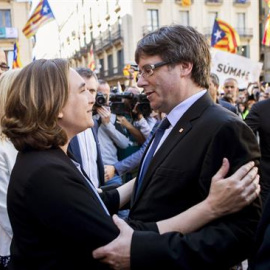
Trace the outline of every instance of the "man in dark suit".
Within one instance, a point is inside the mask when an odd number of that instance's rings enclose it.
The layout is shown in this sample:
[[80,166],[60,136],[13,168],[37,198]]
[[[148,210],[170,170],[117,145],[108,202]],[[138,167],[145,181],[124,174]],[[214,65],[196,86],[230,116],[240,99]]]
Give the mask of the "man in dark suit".
[[259,270],[270,269],[270,203],[269,191],[270,187],[270,122],[269,118],[270,112],[270,99],[266,99],[254,104],[251,109],[245,120],[245,121],[251,128],[255,132],[258,137],[261,150],[261,160],[260,165],[261,173],[261,186],[263,187],[262,192],[263,210],[262,217],[259,224],[257,231],[256,238],[256,254],[253,259],[251,265],[250,270]]
[[[138,224],[137,220],[150,223],[168,218],[186,210],[203,200],[209,193],[211,175],[218,169],[224,156],[229,159],[231,165],[230,174],[247,161],[252,160],[259,161],[260,154],[256,138],[251,130],[238,116],[215,104],[207,92],[211,58],[207,42],[203,36],[191,27],[175,26],[163,27],[145,36],[138,42],[135,54],[135,59],[138,65],[138,86],[143,88],[150,102],[152,109],[166,113],[169,126],[164,133],[147,168],[146,167],[155,138],[150,143],[146,150],[141,163],[131,202],[129,221],[131,225]],[[131,262],[131,269],[155,269],[164,263],[168,269],[227,269],[239,263],[250,256],[254,242],[253,238],[260,216],[260,204],[257,200],[245,208],[232,215],[220,218],[208,224],[196,231],[185,235],[169,233],[163,235],[141,232],[127,233],[128,229],[122,227],[119,239],[107,247],[94,252],[95,258],[103,258],[103,262],[112,263],[118,269],[128,267]],[[169,232],[161,229],[160,233]],[[125,250],[132,250],[128,254]],[[131,242],[132,248],[128,249]]]
[[[76,135],[70,142],[68,149],[73,155],[80,164],[89,178],[90,178],[96,187],[104,186],[104,166],[100,150],[99,143],[97,135],[98,128],[98,124],[96,120],[94,120],[94,126]],[[86,68],[77,68],[76,70],[81,76],[85,80],[86,88],[93,96],[95,98],[97,93],[98,81],[96,76],[90,69]]]
[[218,76],[214,73],[212,73],[210,74],[209,89],[209,93],[213,100],[213,101],[236,114],[237,114],[236,107],[234,106],[230,103],[222,99],[219,99],[218,96],[219,80]]
[[254,132],[258,136],[261,153],[260,170],[262,190],[261,194],[263,203],[266,202],[269,193],[270,187],[270,121],[269,117],[270,113],[270,99],[269,99],[253,104],[253,105],[245,120],[247,124]]

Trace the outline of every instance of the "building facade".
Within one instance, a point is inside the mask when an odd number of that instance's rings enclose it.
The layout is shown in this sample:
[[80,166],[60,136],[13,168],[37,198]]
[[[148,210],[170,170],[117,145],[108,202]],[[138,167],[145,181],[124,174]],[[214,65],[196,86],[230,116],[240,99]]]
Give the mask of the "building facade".
[[68,19],[59,28],[61,40],[61,56],[69,58],[72,66],[87,66],[91,57],[90,52],[92,47],[94,52],[96,67],[96,71],[99,77],[105,79],[112,85],[116,85],[118,81],[122,84],[126,84],[126,78],[123,74],[123,69],[125,65],[134,63],[134,54],[137,41],[149,32],[154,30],[161,26],[175,23],[194,27],[200,32],[204,34],[210,41],[213,24],[216,16],[220,19],[225,21],[233,26],[240,35],[241,45],[238,49],[238,54],[248,57],[255,61],[260,61],[260,57],[259,10],[260,6],[258,0],[192,0],[190,6],[182,6],[182,0],[105,0],[83,1],[77,1],[77,3],[67,16]]
[[0,47],[5,51],[7,58],[8,64],[11,68],[13,60],[13,54],[14,42],[18,41],[20,49],[20,53],[22,64],[25,65],[32,61],[32,41],[27,39],[22,32],[22,29],[28,19],[30,10],[30,5],[28,1],[3,0],[1,0],[0,3]]

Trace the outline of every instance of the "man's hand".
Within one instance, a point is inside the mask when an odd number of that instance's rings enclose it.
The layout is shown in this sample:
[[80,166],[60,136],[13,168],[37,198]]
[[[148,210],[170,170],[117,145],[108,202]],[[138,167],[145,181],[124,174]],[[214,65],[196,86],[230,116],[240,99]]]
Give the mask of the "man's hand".
[[118,216],[114,215],[113,220],[117,227],[119,228],[120,232],[119,236],[114,240],[105,246],[99,248],[93,251],[92,255],[95,259],[99,259],[101,262],[109,264],[112,269],[119,270],[130,270],[130,259],[131,241],[133,233],[133,229],[127,225],[125,221],[119,218]]
[[112,165],[104,165],[104,174],[105,172],[104,177],[106,182],[112,178],[113,176],[114,178],[115,172],[115,167]]
[[240,210],[255,200],[258,196],[260,191],[258,168],[254,166],[254,162],[250,162],[244,165],[235,172],[234,174],[227,178],[224,178],[227,173],[229,169],[229,161],[225,158],[224,158],[222,166],[218,172],[213,176],[209,194],[206,200],[207,200],[215,216],[218,217],[222,216],[226,214],[234,213]]
[[128,130],[134,128],[132,124],[127,120],[125,116],[117,116],[117,123],[123,126],[124,128],[125,126]]
[[103,106],[99,107],[97,107],[97,111],[101,118],[102,123],[106,125],[107,124],[110,122],[111,113],[110,110]]
[[140,103],[138,102],[137,102],[134,107],[132,111],[134,114],[135,115],[136,115],[137,120],[140,120],[144,117],[143,114],[138,111],[138,107]]

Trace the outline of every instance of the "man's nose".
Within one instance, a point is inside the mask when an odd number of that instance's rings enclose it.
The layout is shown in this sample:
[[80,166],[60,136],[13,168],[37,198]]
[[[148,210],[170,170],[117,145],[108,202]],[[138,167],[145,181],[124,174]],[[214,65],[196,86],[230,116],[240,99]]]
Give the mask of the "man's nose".
[[147,83],[146,79],[142,76],[139,76],[137,82],[137,86],[139,87],[143,87],[146,83],[147,85]]

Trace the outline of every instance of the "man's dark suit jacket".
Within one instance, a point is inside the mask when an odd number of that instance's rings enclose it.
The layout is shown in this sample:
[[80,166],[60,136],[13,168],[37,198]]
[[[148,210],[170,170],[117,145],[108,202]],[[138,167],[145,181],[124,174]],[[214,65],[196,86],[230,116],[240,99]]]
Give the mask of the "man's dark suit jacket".
[[[171,217],[189,208],[205,199],[209,192],[212,177],[221,166],[223,157],[227,157],[231,165],[229,175],[245,163],[251,160],[259,161],[260,153],[256,139],[252,131],[239,117],[220,106],[213,103],[208,93],[206,93],[188,109],[174,127],[153,158],[146,173],[136,199],[133,192],[129,218],[132,225],[137,224],[136,220],[150,223]],[[144,233],[135,231],[132,242],[131,257],[131,269],[153,269],[165,263],[167,269],[186,269],[190,270],[207,269],[227,269],[248,257],[251,252],[254,242],[254,233],[260,217],[261,206],[259,200],[256,201],[238,213],[226,216],[210,223],[197,231],[183,236],[179,234],[170,233],[160,236],[153,233]]]
[[[113,240],[119,233],[111,218],[105,211],[97,197],[85,179],[66,154],[60,149],[50,149],[42,151],[28,151],[24,153],[19,152],[11,177],[8,190],[7,201],[8,212],[14,234],[11,247],[11,261],[8,269],[15,270],[70,270],[109,269],[92,258],[92,250]],[[117,191],[113,190],[103,193],[104,201],[109,208],[111,212],[117,213],[119,202],[119,197]]]
[[236,114],[237,114],[237,110],[235,106],[234,106],[230,103],[222,99],[218,99],[217,102],[217,104],[219,104],[225,108],[231,111]]
[[270,117],[270,99],[268,99],[254,104],[251,109],[245,120],[247,124],[251,127],[254,132],[259,134],[259,140],[261,151],[261,165],[260,167],[261,181],[263,201],[264,203],[262,217],[259,224],[257,231],[256,240],[256,249],[257,249],[255,257],[249,269],[256,270],[263,270],[270,269],[270,196],[269,192],[270,188]]
[[259,135],[259,143],[261,152],[260,173],[261,178],[260,179],[261,184],[262,188],[261,192],[263,203],[265,202],[269,193],[270,189],[270,116],[270,99],[261,101],[254,104],[251,109],[245,120],[247,124],[254,132],[254,133]]
[[[102,186],[104,186],[105,181],[104,178],[104,166],[100,149],[99,142],[97,134],[98,130],[98,124],[96,120],[94,120],[94,124],[95,123],[93,128],[91,128],[96,143],[97,155],[97,163],[99,182],[99,187]],[[68,149],[72,154],[75,158],[77,162],[79,162],[82,167],[82,160],[81,153],[77,136],[75,136],[70,142],[68,148]]]
[[270,269],[270,198],[268,195],[268,198],[265,204],[261,219],[259,225],[257,229],[256,239],[256,243],[255,247],[256,251],[255,254],[250,263],[248,270],[266,270]]

